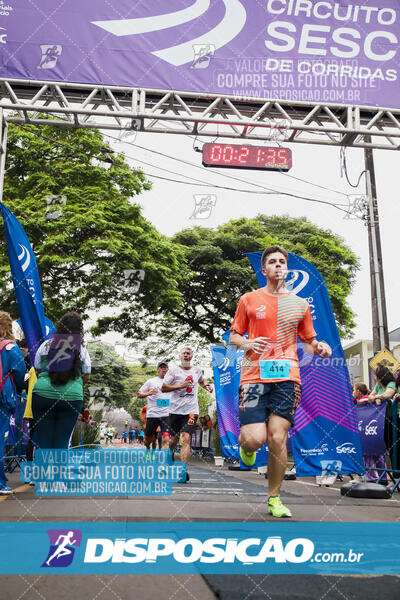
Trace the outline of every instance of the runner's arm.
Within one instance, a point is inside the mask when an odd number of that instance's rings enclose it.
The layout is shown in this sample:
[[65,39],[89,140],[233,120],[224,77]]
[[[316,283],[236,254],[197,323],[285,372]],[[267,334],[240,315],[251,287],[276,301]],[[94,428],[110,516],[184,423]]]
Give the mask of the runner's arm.
[[155,388],[153,388],[148,391],[149,392],[138,391],[137,393],[137,397],[140,398],[144,398],[157,393],[157,389]]
[[210,393],[212,393],[213,389],[212,385],[207,383],[206,382],[204,379],[201,381],[199,381],[199,385],[205,389]]
[[320,342],[319,343],[316,337],[308,339],[302,341],[305,351],[313,355],[319,354],[322,357],[330,357],[332,353],[331,347],[325,342]]
[[187,381],[181,382],[183,383],[172,385],[163,383],[161,389],[162,392],[170,392],[188,387],[191,384]]
[[258,337],[254,339],[249,340],[245,338],[235,330],[232,328],[229,340],[229,344],[239,350],[243,350],[245,353],[250,350],[255,352],[261,354],[263,350],[268,343],[269,338],[265,337]]

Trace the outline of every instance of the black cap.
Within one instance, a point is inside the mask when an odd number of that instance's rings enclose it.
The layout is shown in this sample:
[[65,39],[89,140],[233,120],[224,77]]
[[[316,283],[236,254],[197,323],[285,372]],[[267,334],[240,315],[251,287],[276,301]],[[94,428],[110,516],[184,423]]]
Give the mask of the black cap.
[[168,367],[168,363],[167,362],[162,360],[163,361],[161,361],[157,364],[157,368],[162,367],[160,366],[164,366]]

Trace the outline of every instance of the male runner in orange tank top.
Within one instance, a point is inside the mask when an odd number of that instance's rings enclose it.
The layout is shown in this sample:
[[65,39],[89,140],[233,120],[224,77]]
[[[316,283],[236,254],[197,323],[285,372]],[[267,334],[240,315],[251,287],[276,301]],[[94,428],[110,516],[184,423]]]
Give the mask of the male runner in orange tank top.
[[[278,246],[272,246],[265,249],[261,258],[262,272],[267,279],[267,286],[245,294],[240,298],[235,316],[231,327],[230,344],[244,351],[241,376],[239,414],[241,428],[239,440],[241,457],[244,464],[251,466],[255,463],[256,451],[268,441],[268,476],[269,486],[268,511],[275,517],[291,517],[291,511],[281,503],[279,495],[287,464],[286,440],[289,428],[293,425],[295,409],[300,400],[301,384],[297,352],[297,336],[302,342],[306,352],[327,357],[331,356],[331,347],[326,343],[317,341],[310,310],[307,301],[291,293],[285,286],[288,255],[286,250]],[[242,336],[248,331],[248,340]]]

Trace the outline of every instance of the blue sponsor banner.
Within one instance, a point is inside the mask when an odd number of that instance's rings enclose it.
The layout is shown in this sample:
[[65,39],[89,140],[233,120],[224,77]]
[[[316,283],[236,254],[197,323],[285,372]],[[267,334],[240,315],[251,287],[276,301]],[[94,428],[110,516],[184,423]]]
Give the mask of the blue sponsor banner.
[[228,574],[398,574],[400,570],[400,523],[325,523],[308,522],[304,523],[227,522],[177,523],[165,522],[143,523],[135,522],[29,522],[17,523],[3,522],[0,535],[0,574],[177,574],[181,573]]
[[358,426],[360,433],[362,449],[363,455],[367,455],[380,456],[386,454],[387,451],[384,439],[384,431],[386,407],[386,401],[380,406],[366,402],[368,403],[356,405],[356,411],[358,422]]
[[0,203],[4,223],[7,248],[15,295],[23,330],[29,351],[32,364],[38,347],[46,337],[46,331],[42,292],[36,261],[31,245],[22,226],[16,217],[4,204]]
[[214,375],[214,380],[217,408],[218,426],[221,443],[221,453],[224,458],[239,459],[239,452],[238,439],[240,431],[239,421],[238,394],[239,387],[242,353],[237,351],[232,347],[225,348],[222,346],[211,346],[211,350]]
[[[313,265],[302,257],[289,253],[287,288],[300,297],[306,299],[309,305],[318,339],[328,342],[332,349],[332,355],[329,359],[308,355],[299,341],[298,350],[302,388],[301,402],[296,411],[294,427],[290,431],[291,444],[298,476],[320,475],[331,469],[344,473],[365,473],[360,437],[348,369],[338,332],[326,285],[321,275]],[[266,279],[261,271],[261,251],[246,254],[256,274],[260,287],[266,285]]]
[[[239,456],[239,445],[238,440],[240,432],[239,415],[239,390],[241,367],[243,356],[243,352],[237,350],[229,345],[230,330],[221,335],[227,345],[227,349],[222,346],[211,346],[217,409],[218,425],[221,443],[221,452],[223,457],[230,459],[239,460],[242,468],[247,468],[242,462]],[[268,450],[266,444],[256,452],[256,458],[253,468],[265,465],[267,462],[267,454]]]
[[[55,326],[51,320],[45,316],[44,318],[45,324],[45,328],[46,338],[47,338],[54,334],[56,330]],[[18,319],[17,322],[23,332],[23,328],[22,323],[20,319]]]

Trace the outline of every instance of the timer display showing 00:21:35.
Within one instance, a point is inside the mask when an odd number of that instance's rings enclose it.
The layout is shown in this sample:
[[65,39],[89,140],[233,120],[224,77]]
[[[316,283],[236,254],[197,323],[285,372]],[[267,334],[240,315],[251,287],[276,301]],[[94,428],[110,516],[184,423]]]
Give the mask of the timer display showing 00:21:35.
[[282,170],[286,171],[290,169],[292,165],[292,153],[289,148],[246,145],[241,145],[210,143],[203,144],[203,165],[207,167],[222,167],[273,170]]

